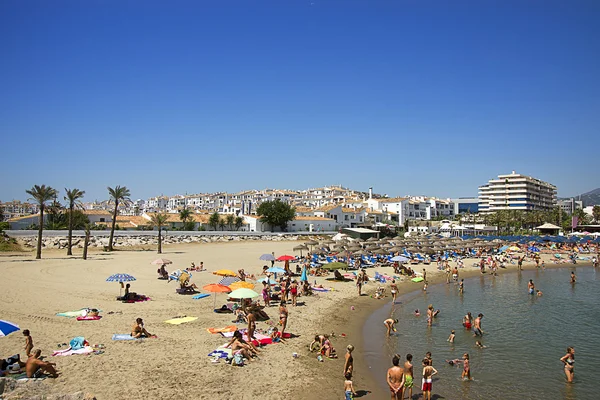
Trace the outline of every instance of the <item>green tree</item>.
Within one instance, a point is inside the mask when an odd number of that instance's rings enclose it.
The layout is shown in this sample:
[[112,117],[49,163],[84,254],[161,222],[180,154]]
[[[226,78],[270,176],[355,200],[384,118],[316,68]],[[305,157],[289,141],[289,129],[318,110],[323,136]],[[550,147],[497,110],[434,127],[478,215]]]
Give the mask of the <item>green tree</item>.
[[594,205],[592,209],[592,215],[595,223],[599,223],[600,221],[600,205]]
[[229,214],[226,216],[226,220],[229,231],[230,229],[231,231],[235,222],[235,217],[233,214]]
[[226,219],[224,218],[220,218],[219,223],[219,228],[220,226],[221,230],[225,230],[224,229],[227,224]]
[[158,254],[162,254],[162,235],[161,237],[162,227],[166,224],[168,219],[168,215],[165,213],[156,213],[151,216],[151,220],[150,222],[153,226],[158,228]]
[[589,215],[582,210],[584,209],[578,208],[573,211],[573,216],[576,216],[578,219],[578,225],[586,225],[590,223],[591,223]]
[[192,215],[191,210],[184,208],[179,212],[179,216],[180,220],[183,222],[184,226],[189,219],[190,221],[190,219]]
[[47,202],[56,197],[58,193],[58,191],[49,186],[47,187],[44,185],[39,186],[35,185],[30,189],[25,192],[30,195],[38,203],[39,211],[38,236],[36,254],[36,259],[41,259],[42,238],[43,234],[44,216],[44,212]]
[[67,255],[72,255],[72,242],[73,220],[75,207],[83,208],[82,204],[80,200],[84,196],[85,192],[78,189],[69,189],[65,188],[66,194],[64,198],[68,203],[68,207],[69,211],[68,216],[68,236]]
[[234,223],[237,231],[238,230],[243,226],[243,218],[239,216],[235,218],[235,222]]
[[272,230],[276,226],[284,230],[286,227],[288,222],[294,220],[295,216],[295,208],[286,203],[283,202],[278,199],[274,201],[268,201],[261,203],[257,209],[257,213],[260,217],[260,222],[270,225]]
[[61,203],[55,199],[47,206],[46,213],[45,224],[44,228],[50,230],[61,230],[67,228],[67,217],[65,213],[64,214],[64,209]]
[[113,240],[116,222],[116,219],[118,211],[118,207],[120,203],[128,203],[132,200],[129,199],[130,191],[125,187],[117,186],[114,188],[107,187],[109,194],[110,198],[114,203],[114,210],[112,219],[112,223],[108,247],[108,251],[113,251]]
[[216,231],[219,224],[220,218],[218,212],[214,212],[209,218],[208,225],[211,227]]

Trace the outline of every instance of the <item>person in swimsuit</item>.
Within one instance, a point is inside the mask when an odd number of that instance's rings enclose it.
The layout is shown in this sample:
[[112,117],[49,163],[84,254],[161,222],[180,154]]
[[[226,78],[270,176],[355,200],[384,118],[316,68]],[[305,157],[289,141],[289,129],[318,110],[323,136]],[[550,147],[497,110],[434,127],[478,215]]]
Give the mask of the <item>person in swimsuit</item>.
[[432,382],[432,376],[438,373],[432,365],[432,361],[429,359],[424,359],[423,362],[424,366],[422,375],[423,375],[422,381],[422,385],[423,399],[426,400],[431,400]]
[[145,329],[144,324],[142,318],[137,318],[135,323],[132,327],[131,337],[136,338],[141,338],[145,337],[149,338],[154,336],[156,335],[151,334]]
[[270,307],[270,286],[268,282],[263,281],[263,285],[262,294],[264,302],[267,307]]
[[447,340],[450,343],[454,343],[455,335],[455,331],[453,330],[451,330],[451,334],[449,336]]
[[44,372],[48,373],[51,377],[56,378],[58,377],[58,373],[55,369],[56,364],[49,362],[45,362],[40,359],[41,350],[37,349],[31,353],[25,365],[26,375],[29,378],[41,378]]
[[576,274],[575,276],[574,272],[571,272],[571,277],[570,275],[571,279],[570,282],[572,283],[576,283],[576,278],[577,280]]
[[392,280],[390,287],[390,289],[392,297],[392,302],[395,302],[396,300],[397,295],[398,291],[398,288],[395,280]]
[[461,279],[460,283],[459,284],[459,293],[462,294],[464,293],[464,279]]
[[356,395],[356,393],[353,387],[352,376],[350,373],[346,373],[345,376],[344,390],[345,394],[345,400],[353,400]]
[[280,319],[280,323],[282,326],[281,334],[284,335],[287,324],[288,316],[288,311],[286,307],[286,302],[282,300],[280,303],[279,309]]
[[482,336],[483,334],[483,332],[481,328],[481,320],[484,316],[481,312],[475,320],[474,319],[474,324],[473,328],[474,336]]
[[457,269],[456,265],[452,271],[452,277],[455,282],[458,280],[458,267]]
[[26,356],[29,357],[32,355],[32,350],[34,346],[32,336],[31,337],[30,332],[28,329],[24,329],[22,333],[25,338],[25,346],[24,348]]
[[432,323],[434,315],[434,309],[432,304],[429,304],[427,311],[427,324],[428,326],[432,326]]
[[528,293],[532,295],[535,293],[535,287],[533,282],[531,278],[528,283]]
[[468,312],[463,318],[463,326],[468,330],[470,330],[472,326],[472,320],[473,320],[472,316],[470,312]]
[[386,326],[387,330],[387,334],[388,338],[390,336],[392,331],[396,332],[395,324],[398,323],[398,319],[394,319],[390,318],[384,321],[384,325]]
[[[407,360],[404,365],[404,392],[408,392],[408,398],[412,400],[412,391],[414,379],[413,371],[412,358],[413,358],[412,354],[407,354],[406,359]],[[404,393],[401,394],[404,396]]]
[[461,377],[464,380],[471,380],[470,370],[469,355],[470,354],[466,353],[464,354],[463,355],[463,369]]
[[353,358],[352,353],[354,349],[354,346],[350,344],[350,345],[347,346],[347,352],[345,356],[344,372],[344,376],[348,375],[349,373],[352,378],[353,370]]
[[248,325],[247,330],[247,336],[249,341],[250,341],[254,338],[254,334],[256,327],[256,317],[253,312],[249,312],[247,316],[247,321]]
[[289,291],[291,296],[292,304],[295,308],[296,304],[297,306],[298,287],[296,280],[293,280],[290,285]]
[[564,363],[564,370],[566,378],[569,383],[573,382],[574,376],[574,361],[575,363],[574,357],[575,351],[573,347],[569,347],[568,346],[566,355],[561,358],[560,361]]
[[403,369],[399,365],[400,360],[400,356],[396,354],[393,356],[392,361],[393,366],[387,370],[387,378],[386,378],[391,394],[391,400],[403,400],[405,379]]
[[337,358],[337,356],[336,352],[331,343],[329,339],[329,335],[325,334],[323,339],[322,344],[320,351],[321,354],[324,355],[329,358]]

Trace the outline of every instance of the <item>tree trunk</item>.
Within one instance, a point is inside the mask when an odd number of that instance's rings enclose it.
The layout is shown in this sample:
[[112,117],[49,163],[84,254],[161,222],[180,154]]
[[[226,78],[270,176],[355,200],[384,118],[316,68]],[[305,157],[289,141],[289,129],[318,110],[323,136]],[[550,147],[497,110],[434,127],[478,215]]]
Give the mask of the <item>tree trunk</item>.
[[91,232],[87,231],[85,233],[84,245],[83,252],[83,259],[86,260],[87,260],[88,247],[90,235],[90,233]]
[[73,206],[70,207],[69,218],[69,222],[68,241],[68,248],[67,255],[72,255],[72,230],[73,226],[72,222],[73,218]]
[[162,246],[161,239],[162,241],[161,232],[161,228],[159,225],[158,232],[158,254],[162,254]]
[[109,240],[108,251],[113,251],[113,240],[117,214],[118,208],[118,200],[116,200],[115,203],[115,207],[113,215],[112,225]]
[[36,259],[41,259],[42,238],[43,234],[43,219],[44,207],[43,202],[40,206],[39,226],[38,233],[37,249],[36,254]]

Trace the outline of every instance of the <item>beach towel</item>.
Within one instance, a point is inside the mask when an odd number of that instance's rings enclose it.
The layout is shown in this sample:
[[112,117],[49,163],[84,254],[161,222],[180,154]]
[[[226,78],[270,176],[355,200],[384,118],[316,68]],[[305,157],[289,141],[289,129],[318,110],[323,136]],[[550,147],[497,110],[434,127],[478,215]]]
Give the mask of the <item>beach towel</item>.
[[190,322],[198,319],[198,317],[182,317],[180,318],[175,318],[168,320],[164,321],[164,322],[169,324],[178,325],[184,323]]
[[312,287],[310,288],[314,291],[324,292],[328,292],[330,290],[323,288]]
[[[60,316],[70,318],[74,318],[87,315],[88,310],[94,309],[92,308],[82,308],[82,309],[74,311],[69,311],[60,313],[56,313],[56,316]],[[101,310],[97,309],[98,312],[101,312]]]
[[209,296],[210,296],[210,294],[202,293],[200,294],[195,295],[191,298],[194,299],[200,299],[205,298]]
[[101,316],[81,316],[76,318],[78,322],[79,321],[84,321],[99,320],[103,317]]
[[113,340],[121,341],[124,340],[136,340],[136,338],[134,338],[129,334],[113,334],[112,339]]
[[232,356],[232,350],[228,348],[225,348],[221,346],[210,353],[208,355],[209,357],[213,357],[224,358],[224,359],[233,357]]
[[84,337],[74,337],[70,342],[70,348],[73,350],[77,350],[81,349],[85,347],[87,343]]
[[417,278],[412,278],[411,281],[416,282],[420,282],[424,280],[423,277],[415,277]]
[[89,346],[85,346],[85,347],[77,349],[68,348],[68,349],[54,351],[52,355],[53,356],[69,356],[77,354],[88,354],[94,352],[93,348]]
[[231,332],[235,332],[237,329],[237,327],[232,325],[233,326],[229,326],[222,328],[207,328],[207,330],[208,332],[213,334],[218,333]]
[[121,302],[126,303],[132,303],[149,301],[152,299],[146,296],[140,295],[134,300],[124,300]]

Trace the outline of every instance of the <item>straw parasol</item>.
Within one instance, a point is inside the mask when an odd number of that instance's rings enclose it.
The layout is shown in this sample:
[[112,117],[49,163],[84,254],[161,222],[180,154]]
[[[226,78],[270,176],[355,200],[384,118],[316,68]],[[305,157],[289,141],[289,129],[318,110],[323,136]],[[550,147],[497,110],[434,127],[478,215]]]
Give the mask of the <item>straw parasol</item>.
[[300,245],[293,248],[293,251],[300,251],[300,255],[302,258],[302,251],[307,251],[309,250],[308,246],[304,245]]

